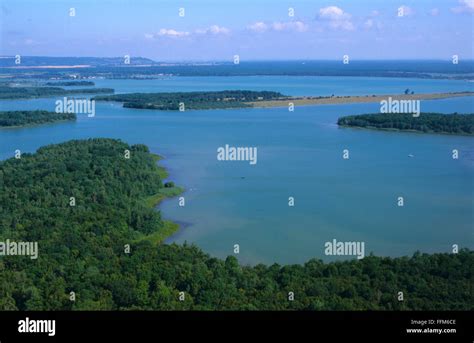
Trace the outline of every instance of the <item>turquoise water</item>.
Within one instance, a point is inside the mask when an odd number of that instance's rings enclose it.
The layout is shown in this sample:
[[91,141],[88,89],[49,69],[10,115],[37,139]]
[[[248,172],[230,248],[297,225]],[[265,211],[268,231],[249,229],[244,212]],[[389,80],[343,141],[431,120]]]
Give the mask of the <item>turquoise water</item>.
[[437,80],[406,78],[360,77],[326,77],[304,76],[234,76],[230,77],[163,77],[163,80],[116,80],[104,79],[94,80],[97,87],[103,87],[114,88],[117,93],[152,92],[195,91],[229,90],[233,89],[264,90],[278,91],[286,95],[314,95],[318,96],[343,95],[399,94],[404,92],[408,88],[416,93],[453,92],[472,90],[474,86],[472,82],[453,80]]
[[[386,132],[336,127],[336,119],[342,115],[377,112],[379,104],[332,105],[299,107],[293,113],[284,108],[219,110],[177,112],[125,109],[116,103],[97,103],[96,117],[79,116],[77,122],[56,124],[27,128],[0,130],[0,159],[11,157],[16,149],[31,153],[43,145],[79,138],[96,137],[120,138],[130,143],[143,143],[167,158],[162,162],[170,171],[172,180],[186,188],[186,207],[179,207],[177,199],[166,200],[161,206],[164,217],[181,223],[181,231],[167,241],[195,243],[213,256],[223,257],[233,253],[234,244],[240,244],[239,259],[244,263],[301,263],[313,257],[329,260],[324,254],[324,242],[333,240],[365,242],[366,253],[391,256],[410,255],[417,250],[424,252],[448,252],[453,244],[474,249],[474,137]],[[97,86],[112,87],[119,90],[140,91],[188,90],[227,89],[231,83],[238,88],[277,90],[287,94],[319,94],[315,90],[322,87],[320,78],[264,77],[253,82],[240,80],[236,78],[199,78],[197,84],[190,78],[175,78],[173,85],[166,80],[141,81],[121,80],[105,80]],[[417,88],[405,79],[371,79],[366,83],[359,79],[351,79],[350,83],[337,86],[351,94],[392,93],[393,89],[413,88],[417,92],[469,90],[465,81],[416,80]],[[257,146],[259,162],[253,167],[247,162],[218,162],[215,149],[226,144],[237,146]],[[473,112],[474,97],[422,101],[422,111],[451,112]],[[1,109],[54,109],[54,98],[19,101],[0,101]],[[342,160],[342,149],[350,149],[350,160]],[[453,149],[459,149],[460,158],[454,161],[450,155]],[[397,196],[404,196],[405,207],[397,207]],[[288,207],[289,196],[295,197],[295,207]],[[333,78],[329,84],[341,83],[344,78]]]

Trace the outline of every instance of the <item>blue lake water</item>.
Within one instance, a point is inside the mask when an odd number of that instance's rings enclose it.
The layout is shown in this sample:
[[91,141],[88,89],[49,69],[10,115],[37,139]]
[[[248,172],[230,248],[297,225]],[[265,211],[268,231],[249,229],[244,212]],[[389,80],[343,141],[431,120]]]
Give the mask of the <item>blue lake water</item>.
[[[453,244],[474,249],[474,137],[388,132],[336,127],[337,118],[343,115],[379,112],[380,104],[333,105],[298,107],[291,113],[285,108],[217,110],[174,112],[126,109],[117,103],[97,103],[95,118],[79,115],[77,122],[56,124],[26,128],[0,130],[0,159],[12,157],[15,149],[30,153],[43,145],[81,138],[96,137],[119,138],[129,143],[142,143],[167,158],[161,163],[169,169],[172,180],[186,188],[184,207],[178,207],[178,199],[167,200],[160,206],[164,217],[182,223],[181,231],[167,241],[195,243],[208,253],[221,258],[233,253],[234,244],[240,244],[239,259],[244,263],[301,263],[313,257],[329,260],[324,254],[324,243],[332,240],[365,242],[366,253],[391,256],[410,255],[417,250],[424,252],[449,252]],[[291,95],[393,94],[409,88],[418,93],[472,90],[472,83],[461,81],[367,78],[304,77],[191,77],[160,80],[97,80],[97,86],[115,88],[119,92],[145,92],[236,89],[259,89],[274,90]],[[421,108],[424,112],[473,113],[474,97],[422,101]],[[258,147],[258,163],[253,166],[246,162],[219,162],[216,157],[217,148],[225,145]],[[0,110],[15,109],[54,109],[55,98],[0,102]],[[350,149],[349,161],[342,158],[342,149]],[[460,159],[452,160],[452,149],[459,149]],[[398,196],[404,196],[405,206],[397,207]],[[289,196],[295,197],[295,207],[288,207]]]
[[230,90],[237,89],[278,91],[286,95],[306,95],[329,96],[333,94],[338,95],[402,94],[407,88],[417,93],[453,92],[472,90],[474,86],[472,82],[445,79],[437,80],[406,78],[360,77],[325,77],[303,76],[233,76],[231,77],[166,77],[162,80],[120,80],[100,79],[95,81],[97,87],[107,87],[114,88],[117,93],[150,92],[197,91]]

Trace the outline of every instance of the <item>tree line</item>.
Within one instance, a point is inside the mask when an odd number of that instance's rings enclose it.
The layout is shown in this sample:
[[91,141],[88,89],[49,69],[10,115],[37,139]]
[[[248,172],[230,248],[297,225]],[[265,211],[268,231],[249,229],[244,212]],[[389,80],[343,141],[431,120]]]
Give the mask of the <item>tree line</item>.
[[49,123],[60,121],[71,120],[76,120],[76,114],[72,113],[59,113],[47,111],[39,110],[33,111],[0,111],[0,127],[24,126],[29,125]]
[[180,110],[180,104],[184,104],[184,109],[220,109],[231,108],[252,107],[248,102],[278,99],[286,96],[278,92],[266,91],[228,90],[226,91],[192,92],[149,93],[139,93],[119,94],[107,96],[95,96],[95,100],[123,102],[123,106],[129,108],[169,110]]
[[412,131],[437,133],[464,134],[470,135],[474,134],[474,114],[459,114],[421,113],[418,117],[414,117],[410,114],[404,113],[378,113],[376,114],[369,114],[345,116],[338,119],[338,125],[343,126],[383,129],[390,129],[406,131]]

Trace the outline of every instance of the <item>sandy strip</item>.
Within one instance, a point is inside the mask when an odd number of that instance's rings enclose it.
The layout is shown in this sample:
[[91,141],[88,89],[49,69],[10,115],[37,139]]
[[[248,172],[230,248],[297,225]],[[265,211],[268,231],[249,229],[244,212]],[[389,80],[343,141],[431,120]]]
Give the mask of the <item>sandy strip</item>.
[[387,95],[365,96],[345,96],[323,97],[292,97],[279,100],[259,101],[246,103],[258,108],[279,107],[288,107],[290,102],[295,106],[314,105],[340,104],[363,103],[379,103],[383,100],[388,100],[389,96],[394,100],[430,100],[443,99],[457,97],[474,96],[474,92],[459,92],[455,93],[440,93],[404,95]]

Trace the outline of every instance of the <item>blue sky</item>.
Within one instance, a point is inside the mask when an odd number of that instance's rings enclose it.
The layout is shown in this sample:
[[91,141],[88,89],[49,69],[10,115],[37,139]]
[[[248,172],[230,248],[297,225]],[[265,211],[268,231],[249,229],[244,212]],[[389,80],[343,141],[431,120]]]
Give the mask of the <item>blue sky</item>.
[[[212,60],[231,60],[237,53],[242,60],[339,59],[346,53],[352,59],[450,59],[455,53],[462,59],[473,59],[474,0],[347,0],[343,1],[245,0],[193,0],[189,1],[169,0],[2,0],[0,7],[0,55],[70,56],[141,56],[163,61]],[[69,16],[69,10],[72,6],[75,10],[75,16]],[[179,16],[179,8],[185,8],[184,17]],[[289,16],[289,8],[294,8],[294,17]],[[403,8],[403,15],[399,16],[399,8]]]

